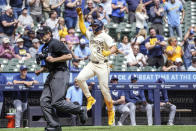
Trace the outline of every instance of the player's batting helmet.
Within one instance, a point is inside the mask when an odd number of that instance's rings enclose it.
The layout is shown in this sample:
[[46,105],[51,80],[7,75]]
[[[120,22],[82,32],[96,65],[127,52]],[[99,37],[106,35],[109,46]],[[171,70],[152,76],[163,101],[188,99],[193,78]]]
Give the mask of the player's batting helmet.
[[101,20],[96,19],[94,20],[93,20],[90,26],[98,26],[94,29],[93,30],[94,34],[95,33],[103,29],[104,24],[103,23]]

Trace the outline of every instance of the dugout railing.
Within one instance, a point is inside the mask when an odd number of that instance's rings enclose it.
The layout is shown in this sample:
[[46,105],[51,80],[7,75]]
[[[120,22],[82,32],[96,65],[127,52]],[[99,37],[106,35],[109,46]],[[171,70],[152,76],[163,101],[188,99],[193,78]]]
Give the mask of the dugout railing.
[[[139,89],[148,90],[150,89],[154,91],[154,125],[161,125],[160,106],[160,95],[159,93],[160,89],[175,90],[196,90],[196,83],[167,83],[163,84],[153,83],[139,83],[135,84],[125,83],[120,83],[116,84],[109,84],[109,88],[112,90],[134,90],[136,89],[141,90]],[[102,94],[99,88],[99,85],[96,83],[92,90],[92,94],[95,98],[96,100],[96,104],[93,106],[92,111],[92,124],[98,126],[102,125],[102,102],[103,104]],[[36,85],[29,87],[27,87],[23,85],[0,85],[0,91],[6,92],[17,91],[27,91],[31,92],[36,91],[40,92],[44,89],[43,84],[38,84],[40,85]],[[179,110],[179,112],[186,112],[186,111],[190,112],[192,110],[188,109],[179,109],[178,108],[177,106],[177,111]],[[27,122],[31,122],[30,119],[31,118],[27,118],[30,120]]]
[[[154,110],[153,108],[154,114],[154,125],[161,125],[161,121],[160,104],[160,89],[175,90],[195,90],[196,92],[196,83],[167,83],[163,84],[153,83],[139,83],[135,84],[125,83],[119,83],[117,84],[110,84],[109,86],[111,90],[132,90],[138,89],[138,90],[142,89],[145,90],[149,90],[149,89],[153,90],[154,94]],[[103,101],[101,92],[99,88],[99,86],[94,86],[92,91],[92,95],[95,97],[96,101],[96,103],[92,110],[93,122],[96,126],[102,125],[102,101]],[[190,109],[178,109],[178,106],[176,111],[180,113],[183,112],[189,112],[192,110]],[[169,95],[168,97],[170,97]]]

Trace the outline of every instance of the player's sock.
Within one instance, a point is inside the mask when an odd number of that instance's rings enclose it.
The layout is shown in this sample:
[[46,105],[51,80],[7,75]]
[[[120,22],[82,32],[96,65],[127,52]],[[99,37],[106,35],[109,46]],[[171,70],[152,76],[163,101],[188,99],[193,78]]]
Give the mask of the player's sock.
[[113,108],[113,104],[111,100],[111,102],[105,101],[108,111],[108,125],[111,126],[115,125],[115,113]]
[[87,98],[87,111],[91,109],[92,107],[96,102],[96,100],[91,96]]

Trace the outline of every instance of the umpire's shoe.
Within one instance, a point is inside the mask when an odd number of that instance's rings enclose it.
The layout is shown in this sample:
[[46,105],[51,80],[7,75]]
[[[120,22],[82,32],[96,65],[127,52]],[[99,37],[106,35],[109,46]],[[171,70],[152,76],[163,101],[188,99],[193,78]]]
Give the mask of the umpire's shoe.
[[79,114],[80,120],[81,123],[84,124],[85,124],[88,118],[87,111],[86,107],[84,106],[82,107],[81,108],[81,113]]
[[62,131],[62,128],[60,127],[47,127],[46,126],[45,131]]

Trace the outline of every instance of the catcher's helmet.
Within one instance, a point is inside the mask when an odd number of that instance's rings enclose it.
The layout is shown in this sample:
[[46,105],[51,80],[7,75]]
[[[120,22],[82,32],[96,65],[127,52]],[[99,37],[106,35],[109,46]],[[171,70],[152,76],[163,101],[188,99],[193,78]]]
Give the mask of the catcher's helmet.
[[94,20],[93,20],[90,26],[96,26],[98,27],[94,29],[93,32],[95,33],[103,29],[104,24],[103,23],[101,20],[96,19]]

